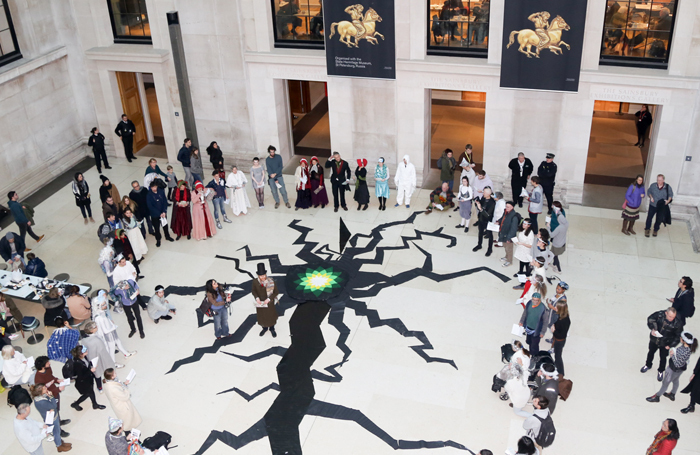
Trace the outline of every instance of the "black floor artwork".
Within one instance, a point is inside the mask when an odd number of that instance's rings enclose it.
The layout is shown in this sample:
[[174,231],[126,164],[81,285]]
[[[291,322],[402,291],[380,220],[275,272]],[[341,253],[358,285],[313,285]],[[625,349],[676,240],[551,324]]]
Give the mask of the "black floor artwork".
[[[414,338],[418,343],[410,348],[428,363],[442,363],[458,368],[453,360],[430,355],[433,347],[424,331],[411,330],[398,318],[382,319],[378,311],[369,308],[361,299],[377,296],[385,288],[401,285],[419,277],[441,282],[482,272],[492,275],[505,283],[509,278],[487,267],[480,267],[443,274],[433,272],[432,256],[416,243],[426,237],[445,239],[449,248],[456,246],[458,239],[442,232],[442,228],[430,233],[414,229],[414,236],[401,236],[400,246],[379,246],[383,239],[382,232],[392,227],[412,224],[420,211],[403,220],[382,224],[372,229],[369,235],[359,233],[352,236],[346,249],[340,253],[306,239],[312,229],[301,225],[299,220],[294,220],[288,227],[300,233],[293,243],[301,248],[296,255],[305,265],[283,265],[277,255],[254,256],[247,245],[244,249],[247,262],[268,260],[273,277],[282,296],[277,306],[278,312],[282,317],[288,309],[296,307],[289,323],[292,343],[289,349],[279,346],[248,356],[227,352],[223,353],[250,363],[274,355],[283,357],[277,368],[279,383],[272,383],[250,394],[236,387],[219,393],[235,392],[249,402],[269,391],[278,391],[279,395],[263,418],[239,435],[224,431],[213,430],[196,454],[203,454],[218,440],[236,450],[268,436],[273,455],[302,455],[298,426],[305,414],[354,422],[394,449],[410,449],[452,447],[474,454],[464,445],[451,441],[402,440],[386,433],[359,410],[314,399],[313,380],[337,383],[344,379],[338,370],[350,359],[352,352],[347,343],[351,331],[343,321],[346,309],[352,310],[356,316],[365,316],[371,328],[387,326],[404,338]],[[425,256],[423,264],[392,276],[360,270],[364,265],[383,264],[385,252],[410,249],[412,245]],[[168,373],[174,373],[181,367],[198,361],[206,354],[215,354],[221,349],[241,342],[255,325],[257,316],[253,313],[242,322],[231,337],[218,340],[211,346],[196,348],[191,356],[175,362]],[[310,368],[326,346],[320,326],[328,313],[328,323],[339,332],[335,345],[343,353],[341,361],[321,369]],[[250,297],[251,280],[233,286],[232,301]],[[171,287],[166,290],[173,294],[194,295],[202,288]],[[253,278],[253,274],[243,269],[239,259],[217,256],[221,259],[234,261],[236,270]],[[365,238],[366,246],[357,246]]]

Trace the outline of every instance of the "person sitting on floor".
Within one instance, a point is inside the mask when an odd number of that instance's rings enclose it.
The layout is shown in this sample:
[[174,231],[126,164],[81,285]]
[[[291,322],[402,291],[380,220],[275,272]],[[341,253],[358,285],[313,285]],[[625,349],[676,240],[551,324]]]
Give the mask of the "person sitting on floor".
[[174,306],[169,303],[165,298],[164,287],[158,284],[155,289],[155,294],[152,296],[147,305],[147,311],[149,315],[154,321],[156,324],[159,323],[160,319],[171,320],[172,316],[176,314],[176,310]]
[[454,194],[449,188],[449,184],[445,181],[441,186],[435,189],[430,195],[430,203],[425,212],[427,214],[431,213],[435,209],[440,211],[444,211],[449,207],[454,207],[454,201],[453,203]]

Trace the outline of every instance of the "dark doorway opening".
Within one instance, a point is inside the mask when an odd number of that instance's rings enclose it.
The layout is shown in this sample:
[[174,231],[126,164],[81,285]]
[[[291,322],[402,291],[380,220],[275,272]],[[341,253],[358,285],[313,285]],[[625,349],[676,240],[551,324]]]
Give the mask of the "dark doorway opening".
[[448,148],[453,150],[455,160],[464,151],[466,144],[473,144],[473,157],[479,171],[483,162],[483,154],[486,92],[473,92],[438,90],[431,90],[431,131],[430,168],[437,168],[437,161],[441,156],[444,150]]
[[330,128],[329,121],[327,89],[326,84],[322,82],[288,80],[289,102],[294,150],[294,155],[329,157],[331,153]]

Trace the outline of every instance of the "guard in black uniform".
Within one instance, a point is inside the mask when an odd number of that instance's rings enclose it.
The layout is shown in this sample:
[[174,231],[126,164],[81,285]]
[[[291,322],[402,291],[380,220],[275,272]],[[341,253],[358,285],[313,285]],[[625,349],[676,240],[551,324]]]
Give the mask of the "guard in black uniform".
[[548,208],[548,213],[550,216],[552,212],[553,192],[557,170],[557,165],[553,161],[555,155],[551,153],[546,153],[546,160],[541,163],[538,168],[538,175],[540,179],[540,183],[543,189],[544,195],[546,197]]
[[133,154],[133,135],[135,134],[136,130],[134,123],[130,120],[128,118],[126,114],[122,114],[122,121],[118,123],[117,127],[115,129],[115,134],[121,137],[124,147],[126,159],[130,162],[136,158]]
[[105,149],[105,138],[99,131],[97,127],[93,127],[91,131],[92,134],[88,140],[88,146],[92,147],[96,165],[98,173],[102,174],[102,170],[100,161],[103,162],[106,169],[111,169],[108,162]]
[[527,157],[526,159],[524,153],[520,152],[517,158],[513,158],[509,163],[508,167],[512,172],[511,181],[511,185],[513,197],[513,201],[518,203],[519,207],[523,207],[523,198],[521,195],[522,189],[527,187],[527,184],[534,169],[532,162]]

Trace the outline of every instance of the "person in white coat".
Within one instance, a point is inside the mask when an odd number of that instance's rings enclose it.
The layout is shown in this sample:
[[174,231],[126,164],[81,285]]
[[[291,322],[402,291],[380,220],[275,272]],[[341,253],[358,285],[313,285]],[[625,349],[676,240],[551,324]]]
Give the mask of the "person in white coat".
[[98,336],[102,339],[107,346],[107,350],[113,361],[115,361],[115,356],[114,352],[116,347],[127,359],[136,353],[136,351],[130,352],[126,350],[121,341],[117,332],[117,327],[112,320],[108,305],[106,291],[100,290],[97,295],[92,301],[92,311],[93,321],[96,323]]
[[112,274],[112,278],[115,284],[115,285],[123,281],[131,280],[136,281],[138,277],[137,271],[131,262],[126,259],[121,253],[116,257],[117,265]]
[[123,429],[130,432],[133,428],[138,427],[142,422],[142,418],[134,406],[130,399],[131,395],[127,387],[130,382],[127,380],[123,382],[118,381],[115,370],[111,369],[107,369],[104,373],[105,382],[104,383],[104,391],[117,418],[123,422]]
[[34,367],[34,363],[30,364],[22,353],[18,352],[10,345],[5,345],[2,349],[2,356],[3,360],[2,373],[6,382],[10,385],[33,383],[35,374]]
[[236,217],[242,214],[247,214],[247,208],[251,208],[251,205],[246,192],[245,187],[247,180],[244,173],[238,171],[237,166],[233,166],[232,171],[226,179],[226,185],[230,190],[230,194],[229,198],[233,213]]
[[416,188],[417,183],[415,166],[410,161],[409,155],[404,155],[402,162],[398,166],[394,181],[397,188],[397,202],[394,207],[402,206],[405,198],[406,207],[410,209],[410,200],[412,195]]

